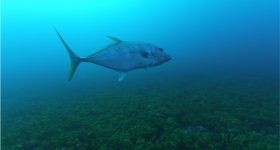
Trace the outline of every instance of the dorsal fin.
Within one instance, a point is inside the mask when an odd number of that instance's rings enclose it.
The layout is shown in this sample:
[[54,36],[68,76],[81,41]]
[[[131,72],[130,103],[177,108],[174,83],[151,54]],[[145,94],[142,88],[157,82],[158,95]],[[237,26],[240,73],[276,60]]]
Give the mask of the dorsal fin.
[[117,38],[110,36],[108,36],[106,37],[112,40],[114,44],[118,44],[119,43],[123,41],[121,40],[120,40]]

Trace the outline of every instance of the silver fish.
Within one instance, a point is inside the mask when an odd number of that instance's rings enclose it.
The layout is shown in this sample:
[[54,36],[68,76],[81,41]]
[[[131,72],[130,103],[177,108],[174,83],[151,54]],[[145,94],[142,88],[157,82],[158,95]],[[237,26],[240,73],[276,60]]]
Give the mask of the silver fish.
[[159,65],[170,60],[171,56],[164,52],[164,50],[152,44],[139,42],[133,42],[123,41],[111,36],[106,36],[113,41],[113,43],[102,49],[86,57],[78,57],[71,49],[67,44],[58,31],[55,30],[66,49],[70,57],[71,62],[71,66],[69,72],[68,81],[72,80],[74,74],[77,68],[81,62],[85,62],[92,63],[105,67],[112,69],[120,73],[119,76],[118,81],[122,81],[125,77],[127,72],[137,69],[142,68],[147,68]]

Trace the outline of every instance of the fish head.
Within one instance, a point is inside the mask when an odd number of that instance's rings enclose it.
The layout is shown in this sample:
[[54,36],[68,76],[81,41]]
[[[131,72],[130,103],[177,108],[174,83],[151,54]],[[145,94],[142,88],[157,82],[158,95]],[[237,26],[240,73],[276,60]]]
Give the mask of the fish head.
[[151,48],[151,57],[153,60],[153,64],[152,62],[151,66],[156,66],[164,63],[172,59],[170,55],[165,52],[164,49],[156,46],[153,46],[152,50]]

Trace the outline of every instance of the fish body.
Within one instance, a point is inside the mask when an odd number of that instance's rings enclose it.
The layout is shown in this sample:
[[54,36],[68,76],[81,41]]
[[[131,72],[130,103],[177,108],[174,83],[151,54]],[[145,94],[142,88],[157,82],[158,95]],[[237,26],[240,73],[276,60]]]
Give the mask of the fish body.
[[102,49],[86,57],[78,57],[71,49],[64,40],[58,31],[56,31],[59,37],[69,54],[71,62],[71,67],[69,72],[69,76],[68,80],[71,80],[74,74],[76,69],[81,62],[85,62],[92,63],[108,68],[112,69],[120,73],[119,81],[123,80],[127,72],[137,69],[142,68],[147,68],[159,65],[170,60],[172,58],[166,53],[165,53],[163,49],[149,43],[139,42],[135,42],[123,41],[113,37],[108,36],[113,42],[113,43]]

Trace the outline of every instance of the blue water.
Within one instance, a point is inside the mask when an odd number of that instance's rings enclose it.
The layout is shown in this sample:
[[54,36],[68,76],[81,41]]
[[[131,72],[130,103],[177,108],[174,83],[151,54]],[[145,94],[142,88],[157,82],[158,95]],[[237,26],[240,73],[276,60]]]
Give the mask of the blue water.
[[[271,145],[270,149],[278,149],[279,134],[279,111],[277,107],[279,96],[279,0],[237,0],[233,1],[213,0],[179,0],[175,1],[145,0],[138,1],[120,0],[85,0],[37,1],[3,0],[1,12],[2,24],[1,28],[2,64],[2,149],[44,149],[49,146],[41,139],[37,135],[25,137],[20,133],[36,124],[35,130],[42,128],[52,131],[63,126],[48,127],[55,119],[56,114],[61,114],[60,119],[67,118],[72,114],[76,114],[75,118],[81,117],[82,109],[86,112],[97,111],[95,107],[89,108],[95,101],[93,97],[99,97],[96,103],[104,107],[99,112],[105,112],[113,108],[123,110],[132,105],[129,99],[133,99],[136,107],[131,108],[143,114],[150,110],[143,109],[137,110],[143,106],[156,107],[154,115],[166,105],[172,105],[175,109],[168,109],[167,122],[173,119],[176,125],[169,127],[175,130],[181,126],[180,121],[168,116],[178,107],[182,106],[180,102],[176,105],[171,102],[180,97],[186,100],[186,105],[191,105],[188,100],[194,98],[191,104],[199,108],[200,104],[194,97],[206,96],[204,103],[210,104],[204,108],[221,108],[228,104],[234,104],[226,110],[221,110],[224,114],[218,115],[221,119],[225,116],[231,116],[242,123],[247,120],[241,117],[248,111],[258,117],[247,117],[249,123],[259,122],[257,127],[243,125],[251,132],[261,141],[270,137],[274,137],[269,141],[258,145]],[[110,35],[125,41],[141,41],[155,44],[163,48],[172,56],[172,60],[157,67],[129,72],[122,82],[117,82],[118,72],[97,65],[85,63],[80,65],[72,81],[67,81],[68,70],[70,66],[68,54],[55,32],[54,27],[59,31],[70,46],[80,56],[87,56],[112,43],[105,35]],[[200,135],[192,138],[198,138],[210,135],[209,142],[213,149],[223,149],[240,148],[242,141],[228,142],[224,145],[217,145],[218,139],[211,135],[217,132],[202,124],[206,122],[205,118],[198,115],[199,124],[184,122],[186,129],[198,130]],[[167,144],[163,140],[166,132],[162,132],[160,137],[158,132],[151,132],[152,144],[143,136],[145,147],[137,146],[141,149],[161,149],[156,143],[164,144],[167,149],[194,148]],[[58,148],[65,149],[78,149],[77,144],[67,145],[64,138],[56,138],[61,133],[56,131],[56,135],[51,134],[45,136],[57,142],[52,149]],[[80,145],[84,145],[83,149],[109,149],[113,136],[105,140],[91,137],[103,144],[92,145],[80,141]],[[249,135],[245,135],[248,145],[243,143],[244,148],[263,149],[249,142],[255,140]],[[240,110],[246,110],[238,114],[235,109],[233,97],[237,97]],[[44,120],[40,125],[42,115],[47,113],[51,119]],[[133,147],[124,145],[110,149],[128,149]],[[201,141],[195,149],[202,149],[205,141]],[[68,133],[75,131],[74,127],[69,130],[65,129],[61,132]],[[215,101],[215,106],[209,99],[220,99],[224,101]],[[197,109],[198,114],[203,113],[204,109]],[[265,126],[271,128],[264,131],[260,130]],[[86,131],[99,131],[97,127]],[[15,136],[20,140],[10,142]],[[117,135],[127,132],[118,130]],[[79,109],[72,109],[76,105],[80,105]],[[155,100],[157,105],[149,106]],[[107,118],[101,115],[100,121]],[[249,103],[253,105],[255,109],[249,107]],[[117,114],[110,118],[119,118]],[[140,123],[142,117],[136,118]],[[32,115],[40,115],[32,119]],[[128,141],[134,141],[130,138],[126,137]],[[181,111],[183,116],[187,111]],[[133,125],[126,127],[133,129]],[[182,146],[190,143],[181,143]],[[181,110],[191,109],[187,107]],[[259,120],[260,116],[266,116]],[[117,102],[113,100],[120,98]],[[78,134],[83,132],[77,130]]]

